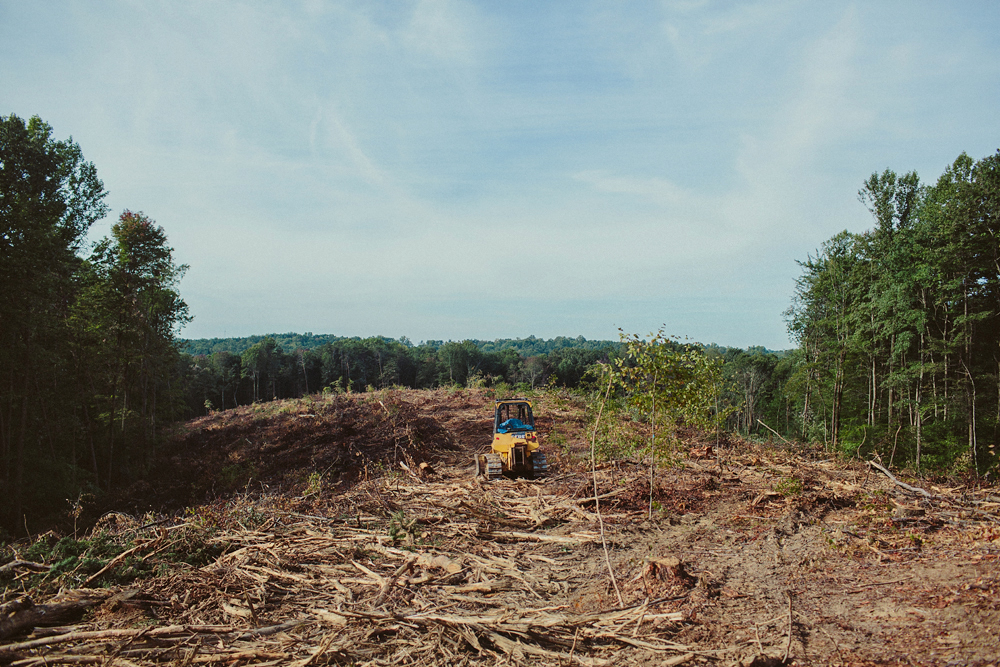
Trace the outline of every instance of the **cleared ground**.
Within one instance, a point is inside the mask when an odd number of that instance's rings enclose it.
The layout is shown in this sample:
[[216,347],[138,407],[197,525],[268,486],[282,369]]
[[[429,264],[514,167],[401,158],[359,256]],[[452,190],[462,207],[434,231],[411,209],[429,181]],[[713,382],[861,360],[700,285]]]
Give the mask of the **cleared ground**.
[[[537,400],[538,425],[555,472],[544,480],[481,481],[471,477],[472,454],[489,442],[491,409],[488,391],[388,392],[276,403],[219,413],[187,424],[162,468],[162,476],[134,488],[120,503],[130,511],[104,519],[104,530],[134,533],[137,557],[154,559],[178,537],[197,527],[216,550],[207,565],[177,567],[124,588],[76,589],[47,602],[87,603],[87,616],[71,625],[8,637],[0,645],[0,661],[16,664],[508,664],[660,665],[681,664],[988,665],[1000,656],[1000,519],[1000,499],[988,489],[946,488],[918,481],[931,498],[905,490],[866,466],[825,460],[821,453],[748,443],[687,441],[675,466],[656,472],[650,512],[649,469],[633,461],[602,465],[593,476],[586,465],[590,447],[583,404],[569,395],[547,394]],[[162,514],[192,504],[197,509]]]

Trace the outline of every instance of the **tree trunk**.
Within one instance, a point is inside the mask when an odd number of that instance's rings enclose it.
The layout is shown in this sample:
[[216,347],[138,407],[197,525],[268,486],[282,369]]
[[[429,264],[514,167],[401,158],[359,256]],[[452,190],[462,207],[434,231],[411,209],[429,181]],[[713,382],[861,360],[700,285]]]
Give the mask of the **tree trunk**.
[[24,390],[22,397],[21,422],[16,451],[15,467],[14,496],[14,520],[20,523],[23,515],[23,486],[24,458],[26,434],[28,419],[28,401],[27,397],[28,385],[27,377],[25,377]]
[[945,349],[944,357],[943,396],[944,394],[943,407],[943,420],[948,421],[949,399],[948,385],[950,356],[948,352],[948,313],[946,309],[944,317],[943,348]]
[[871,357],[871,372],[868,385],[869,392],[868,407],[868,417],[867,422],[869,426],[874,426],[876,417],[875,416],[876,394],[876,358],[873,354]]
[[11,480],[12,458],[12,445],[11,438],[14,409],[13,372],[11,372],[10,383],[10,388],[5,406],[6,410],[6,418],[4,415],[4,410],[0,410],[0,454],[0,466],[2,464],[4,488],[10,489]]
[[111,490],[113,475],[114,445],[114,430],[115,410],[117,399],[117,375],[113,381],[113,386],[111,396],[110,410],[108,418],[108,449],[107,486],[107,490]]
[[915,389],[916,419],[915,423],[916,431],[916,464],[918,471],[921,463],[922,416],[921,406],[922,400],[922,387],[924,379],[924,335],[921,331],[920,338],[920,348],[919,352],[920,362],[919,378]]
[[[964,346],[964,353],[962,362],[971,388],[971,394],[968,412],[969,444],[972,452],[974,465],[978,475],[978,464],[976,434],[976,414],[975,410],[976,396],[976,389],[973,377],[967,364],[971,359],[971,342],[972,334],[971,327],[968,321],[968,290],[966,281],[962,281],[964,294],[963,304],[965,319]],[[967,396],[970,396],[967,389]]]
[[[85,430],[87,437],[91,459],[92,471],[94,475],[94,481],[95,485],[100,486],[99,477],[99,468],[96,456],[96,451],[93,436],[93,426],[89,414],[89,410],[86,399],[83,403],[85,426]],[[93,392],[95,396],[97,392]]]
[[831,413],[831,443],[834,450],[838,447],[841,415],[843,389],[844,383],[844,363],[846,356],[846,348],[842,346],[838,356],[835,368],[834,391]]
[[155,458],[156,448],[156,416],[157,386],[155,381],[152,388],[151,405],[151,409],[149,419],[150,438],[147,448],[147,465],[152,465]]
[[299,357],[300,364],[303,372],[304,385],[305,389],[305,395],[309,395],[308,378],[307,371],[305,362],[304,358],[304,354],[300,354]]
[[805,440],[807,432],[807,418],[809,410],[810,398],[811,393],[809,384],[807,380],[806,392],[804,398],[802,415],[801,419],[802,423],[802,436]]
[[650,452],[650,480],[649,478],[650,489],[648,513],[648,517],[652,519],[654,484],[655,462],[655,444],[656,422],[656,374],[654,371],[653,378],[651,396],[651,429]]
[[[893,406],[894,390],[891,384],[888,388],[887,403],[887,425],[891,426],[893,419]],[[892,371],[892,365],[895,337],[894,333],[890,339],[890,348],[888,356],[888,367],[886,370],[886,377],[891,377]]]
[[979,474],[977,444],[976,417],[976,388],[974,380],[968,366],[963,363],[971,391],[967,390],[968,410],[967,408],[968,420],[968,441],[977,475]]
[[14,521],[21,525],[23,518],[25,445],[27,434],[29,412],[28,408],[29,404],[30,379],[32,374],[32,363],[31,354],[33,353],[31,335],[29,333],[25,349],[25,363],[22,370],[23,374],[23,385],[21,393],[21,412],[20,427],[15,456],[14,487]]

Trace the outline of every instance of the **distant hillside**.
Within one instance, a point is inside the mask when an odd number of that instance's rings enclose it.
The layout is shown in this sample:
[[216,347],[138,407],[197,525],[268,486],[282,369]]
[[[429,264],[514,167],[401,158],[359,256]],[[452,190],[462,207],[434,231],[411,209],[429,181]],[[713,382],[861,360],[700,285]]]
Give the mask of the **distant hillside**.
[[562,336],[547,340],[530,336],[524,339],[500,339],[493,341],[472,340],[476,345],[485,352],[496,352],[511,348],[524,357],[549,354],[553,351],[572,348],[588,350],[602,350],[610,347],[617,350],[621,345],[620,341],[597,340],[589,340],[581,336],[571,338]]
[[[287,353],[299,348],[312,349],[343,340],[365,340],[358,337],[337,336],[332,334],[290,333],[280,334],[267,334],[244,337],[226,338],[182,339],[180,343],[181,350],[193,355],[209,355],[216,352],[226,351],[237,355],[269,337],[273,339]],[[484,352],[497,352],[509,349],[515,350],[523,357],[545,355],[557,350],[569,349],[600,350],[609,348],[617,349],[622,344],[618,341],[596,340],[589,340],[581,336],[573,338],[560,336],[553,339],[542,339],[530,336],[526,338],[510,339],[498,339],[493,341],[469,340]],[[447,341],[440,340],[428,340],[420,344],[437,350]],[[415,346],[410,340],[404,337],[397,341],[408,347]],[[371,338],[389,341],[394,339],[376,336]]]
[[310,332],[300,334],[291,332],[282,334],[266,334],[243,337],[223,338],[181,339],[179,343],[181,350],[193,355],[207,355],[217,352],[225,351],[235,354],[240,354],[254,345],[268,338],[273,338],[281,348],[287,351],[291,351],[299,348],[312,349],[347,338],[347,337],[325,334],[315,335]]

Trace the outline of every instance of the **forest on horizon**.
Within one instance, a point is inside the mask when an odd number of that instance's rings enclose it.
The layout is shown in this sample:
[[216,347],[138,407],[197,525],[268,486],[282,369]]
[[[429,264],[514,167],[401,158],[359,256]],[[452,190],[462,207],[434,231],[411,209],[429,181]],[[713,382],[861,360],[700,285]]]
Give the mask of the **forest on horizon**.
[[[595,395],[603,367],[639,368],[636,353],[675,367],[658,378],[661,385],[691,381],[684,369],[706,361],[716,416],[747,438],[778,436],[823,444],[832,454],[879,457],[896,467],[977,475],[996,474],[1000,403],[1000,152],[977,161],[962,153],[933,185],[922,184],[915,173],[877,172],[863,183],[859,195],[874,217],[872,230],[836,234],[803,261],[785,319],[798,348],[780,351],[689,345],[659,335],[641,343],[624,331],[622,341],[593,341],[578,337],[412,342],[402,339],[283,334],[232,339],[182,340],[178,334],[190,317],[178,287],[186,267],[175,263],[165,230],[143,212],[121,211],[108,237],[86,248],[89,227],[108,214],[103,183],[76,143],[52,138],[52,128],[36,116],[26,121],[12,114],[0,118],[0,447],[0,494],[11,500],[0,508],[0,528],[15,532],[59,514],[84,494],[105,495],[148,474],[163,443],[166,428],[180,420],[239,405],[326,392],[360,392],[398,387],[495,387],[516,392],[553,388]],[[641,424],[651,418],[633,403],[631,417]]]
[[470,342],[485,352],[492,352],[513,349],[524,356],[547,354],[560,349],[575,348],[593,350],[620,346],[620,341],[598,340],[589,340],[582,336],[570,337],[560,336],[550,339],[537,338],[533,335],[524,338],[485,340],[472,339],[452,340],[428,340],[414,343],[406,336],[395,339],[384,336],[340,336],[332,334],[321,334],[288,332],[252,335],[241,337],[186,339],[178,339],[178,345],[182,351],[195,356],[223,351],[235,354],[240,354],[254,345],[270,339],[285,350],[304,349],[314,349],[328,344],[346,340],[360,341],[377,339],[387,343],[397,342],[407,347],[431,347],[437,349],[448,343]]

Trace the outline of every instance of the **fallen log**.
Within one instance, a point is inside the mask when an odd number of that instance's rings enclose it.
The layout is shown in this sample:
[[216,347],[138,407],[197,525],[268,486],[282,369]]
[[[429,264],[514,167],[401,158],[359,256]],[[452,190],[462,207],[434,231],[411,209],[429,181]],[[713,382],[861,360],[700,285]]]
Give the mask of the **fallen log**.
[[112,595],[112,591],[86,591],[82,596],[79,591],[70,597],[56,598],[45,604],[36,605],[29,596],[4,605],[0,612],[0,640],[29,631],[37,626],[45,626],[58,625],[91,607],[102,602]]
[[15,560],[0,566],[0,574],[13,571],[19,569],[25,569],[37,572],[45,572],[49,570],[50,566],[43,563],[21,560]]
[[931,498],[932,496],[929,492],[919,487],[916,487],[905,483],[899,480],[887,469],[875,461],[867,461],[868,465],[877,469],[888,477],[893,483],[908,491],[922,495],[927,498]]
[[[71,632],[59,635],[0,646],[0,660],[8,660],[18,657],[19,652],[66,643],[77,643],[108,639],[132,639],[141,635],[155,638],[203,634],[226,634],[234,632],[237,628],[230,626],[208,625],[171,625],[153,628],[135,629],[108,629],[104,630]],[[264,634],[268,629],[256,630],[256,634]],[[283,624],[275,627],[284,629],[291,626]],[[243,633],[249,635],[255,632]]]
[[589,536],[573,537],[569,537],[539,533],[530,533],[515,531],[484,531],[479,534],[482,539],[510,541],[532,541],[564,544],[577,546],[581,544],[595,541]]

